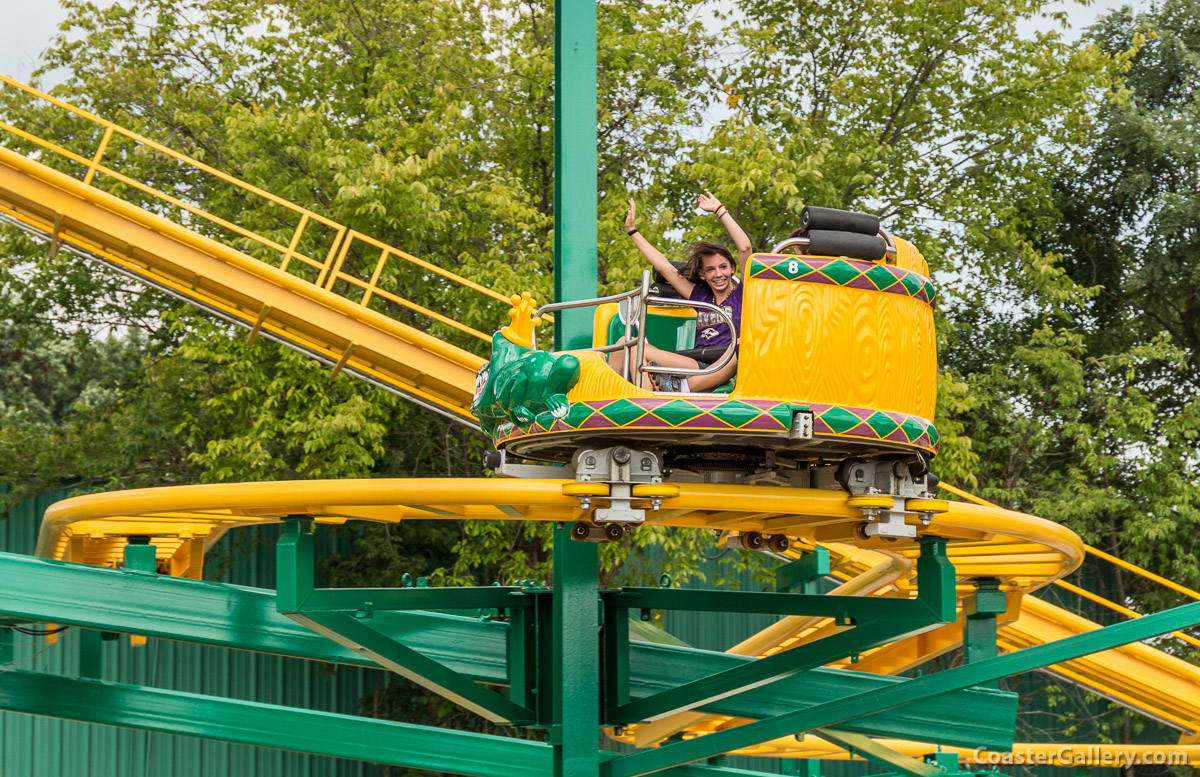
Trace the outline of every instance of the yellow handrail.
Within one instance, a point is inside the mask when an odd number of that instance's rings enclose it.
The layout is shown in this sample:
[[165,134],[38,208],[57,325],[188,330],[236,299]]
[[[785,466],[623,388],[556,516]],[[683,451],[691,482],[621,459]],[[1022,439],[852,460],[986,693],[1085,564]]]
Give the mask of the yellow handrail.
[[[0,82],[88,121],[104,130],[100,143],[90,158],[76,153],[25,129],[0,120],[0,130],[85,167],[84,184],[93,185],[97,175],[107,176],[140,192],[255,243],[279,255],[278,268],[286,272],[294,260],[319,271],[316,285],[365,307],[376,297],[395,303],[428,319],[448,326],[485,342],[490,342],[490,335],[405,298],[378,285],[389,260],[401,261],[438,275],[459,287],[473,291],[498,302],[509,304],[507,296],[362,234],[316,212],[291,202],[204,163],[27,85],[0,74]],[[300,218],[287,246],[119,172],[102,163],[113,138],[118,135],[213,177],[260,199],[285,209]],[[314,223],[333,231],[333,241],[323,261],[311,258],[298,250],[306,228]],[[379,256],[365,281],[341,269],[356,242],[379,250]],[[335,288],[340,281],[348,289],[362,289],[362,298],[356,300]]]

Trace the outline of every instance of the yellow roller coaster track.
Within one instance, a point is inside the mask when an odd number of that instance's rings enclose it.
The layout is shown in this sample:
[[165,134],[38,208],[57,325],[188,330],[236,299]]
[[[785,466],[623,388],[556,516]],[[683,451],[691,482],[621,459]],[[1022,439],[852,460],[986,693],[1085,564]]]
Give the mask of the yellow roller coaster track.
[[[14,148],[0,147],[0,219],[50,240],[52,252],[67,250],[104,263],[250,328],[250,337],[273,337],[359,376],[464,422],[473,424],[468,408],[481,358],[442,337],[489,340],[487,335],[444,313],[428,310],[380,281],[395,261],[453,288],[507,303],[507,297],[387,245],[2,75],[2,84],[92,125],[101,140],[87,153],[76,153],[30,129],[0,121]],[[47,511],[36,551],[41,557],[117,567],[129,535],[152,535],[163,572],[199,578],[205,552],[230,528],[277,521],[288,515],[309,515],[323,523],[453,518],[570,521],[582,517],[578,499],[564,492],[565,481],[471,479],[441,480],[316,481],[179,487],[83,496],[61,502]],[[998,507],[946,486],[975,505],[957,501],[935,520],[934,531],[949,539],[949,555],[957,570],[960,598],[973,594],[979,579],[999,579],[1010,603],[999,632],[999,648],[1009,652],[1098,628],[1096,624],[1027,594],[1053,584],[1133,618],[1139,614],[1063,581],[1090,553],[1194,599],[1200,594],[1087,546],[1063,526]],[[648,520],[663,525],[734,532],[751,531],[786,534],[803,547],[822,545],[831,551],[839,594],[903,598],[913,595],[913,544],[857,541],[853,528],[862,518],[840,491],[682,484]],[[1048,671],[1181,729],[1186,737],[1200,733],[1200,669],[1143,643],[1052,666]],[[287,241],[274,241],[117,170],[105,161],[116,138],[141,146],[292,215],[296,226]],[[894,675],[961,645],[962,619],[956,623],[871,651],[843,668]],[[730,650],[743,655],[768,655],[824,636],[837,626],[820,618],[787,618]],[[647,746],[681,730],[690,737],[740,724],[740,720],[687,713],[626,731],[625,737]],[[843,749],[808,736],[765,743],[754,754],[794,757],[845,757]],[[425,322],[428,331],[395,320],[373,308],[373,300]],[[306,255],[316,229],[330,237],[320,257]],[[377,252],[365,271],[347,269],[348,256]],[[101,188],[105,182],[142,197],[144,208]],[[929,744],[885,743],[905,753],[929,752]],[[1200,645],[1190,634],[1175,635],[1186,643]],[[52,168],[75,166],[77,177]],[[200,232],[236,236],[223,241]],[[1187,758],[1200,759],[1188,744]]]
[[[0,83],[92,125],[101,140],[89,155],[75,152],[31,129],[0,121],[0,132],[30,152],[28,156],[0,146],[0,218],[50,240],[52,253],[63,248],[110,265],[141,280],[249,328],[252,341],[261,334],[307,352],[333,366],[333,375],[346,371],[408,397],[419,404],[476,426],[468,410],[482,358],[437,336],[441,333],[490,342],[490,336],[441,312],[430,310],[380,283],[401,262],[407,277],[423,276],[456,291],[467,292],[507,304],[507,297],[426,261],[396,249],[155,142],[2,75]],[[296,225],[286,245],[207,211],[195,203],[160,190],[104,163],[117,137],[237,190],[251,203],[269,203]],[[397,321],[372,308],[372,303],[403,310],[429,326],[429,332]],[[176,216],[178,222],[102,190],[101,183],[144,197],[158,211]],[[322,257],[304,255],[299,247],[322,240],[329,245]],[[364,268],[349,269],[347,258],[364,254],[378,257]],[[50,166],[76,166],[82,177],[72,177]],[[202,229],[231,237],[223,242],[198,232]],[[270,257],[272,262],[257,258],[247,251]]]

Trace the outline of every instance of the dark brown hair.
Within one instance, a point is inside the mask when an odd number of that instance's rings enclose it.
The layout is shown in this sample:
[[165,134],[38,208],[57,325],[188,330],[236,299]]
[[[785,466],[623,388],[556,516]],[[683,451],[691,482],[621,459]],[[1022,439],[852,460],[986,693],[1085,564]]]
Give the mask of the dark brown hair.
[[692,283],[708,285],[702,278],[703,261],[705,257],[712,255],[718,255],[727,259],[736,271],[737,266],[731,253],[723,244],[706,241],[699,241],[689,245],[686,256],[687,266],[681,274]]

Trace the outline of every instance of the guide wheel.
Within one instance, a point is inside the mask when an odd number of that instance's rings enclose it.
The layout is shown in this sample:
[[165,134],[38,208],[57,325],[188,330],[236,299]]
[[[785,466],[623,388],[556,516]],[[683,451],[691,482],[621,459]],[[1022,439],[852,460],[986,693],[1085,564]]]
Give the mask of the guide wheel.
[[747,550],[752,550],[756,551],[761,549],[764,541],[762,535],[758,532],[751,531],[742,533],[739,538],[742,547]]

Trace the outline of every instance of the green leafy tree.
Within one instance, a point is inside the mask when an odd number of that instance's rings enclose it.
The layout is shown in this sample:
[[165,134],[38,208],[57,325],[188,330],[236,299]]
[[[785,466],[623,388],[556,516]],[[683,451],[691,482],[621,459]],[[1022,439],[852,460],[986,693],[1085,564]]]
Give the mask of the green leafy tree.
[[[1064,156],[1054,171],[1051,219],[1022,203],[1027,215],[1018,221],[1036,249],[1061,258],[1062,281],[1076,288],[1070,297],[1035,296],[1007,306],[977,306],[959,313],[946,355],[970,387],[971,401],[957,414],[977,456],[977,476],[988,497],[1062,522],[1098,546],[1193,587],[1200,583],[1192,540],[1199,517],[1195,450],[1200,421],[1196,279],[1200,266],[1194,215],[1200,166],[1192,140],[1197,115],[1191,88],[1200,72],[1196,3],[1170,2],[1136,18],[1128,9],[1108,14],[1090,33],[1102,51],[1117,57],[1132,43],[1139,47],[1126,75],[1097,105],[1092,132],[1077,156]],[[1130,597],[1157,608],[1173,598],[1141,579],[1119,574],[1112,579],[1110,597],[1122,603]]]

